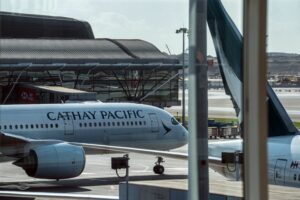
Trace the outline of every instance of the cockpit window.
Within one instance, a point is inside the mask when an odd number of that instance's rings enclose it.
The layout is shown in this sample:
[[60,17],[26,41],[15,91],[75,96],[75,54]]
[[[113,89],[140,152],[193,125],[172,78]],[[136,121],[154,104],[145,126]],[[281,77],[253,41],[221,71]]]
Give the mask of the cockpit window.
[[171,123],[174,125],[178,125],[179,123],[174,116],[172,119],[171,117]]

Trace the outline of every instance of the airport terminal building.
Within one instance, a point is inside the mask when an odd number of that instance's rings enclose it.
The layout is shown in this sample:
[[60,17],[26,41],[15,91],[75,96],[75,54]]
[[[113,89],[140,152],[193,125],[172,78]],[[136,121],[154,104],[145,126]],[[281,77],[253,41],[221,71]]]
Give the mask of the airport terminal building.
[[[3,104],[23,102],[17,92],[27,87],[25,91],[31,91],[35,97],[37,103],[58,103],[49,99],[42,99],[41,93],[45,93],[40,90],[40,86],[49,86],[62,87],[94,93],[97,95],[76,99],[80,100],[99,100],[105,102],[120,102],[125,101],[138,102],[162,107],[180,105],[178,98],[178,89],[182,66],[177,59],[162,52],[149,42],[137,39],[124,39],[94,38],[93,32],[89,23],[69,18],[1,12],[0,59],[0,77],[1,83],[0,100]],[[62,100],[70,100],[67,93]]]

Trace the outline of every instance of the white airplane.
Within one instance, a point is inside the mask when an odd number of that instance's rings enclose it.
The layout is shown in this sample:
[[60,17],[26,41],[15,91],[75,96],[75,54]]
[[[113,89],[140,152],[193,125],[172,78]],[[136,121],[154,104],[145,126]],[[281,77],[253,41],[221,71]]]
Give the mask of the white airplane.
[[[269,183],[274,184],[300,187],[300,137],[299,132],[292,122],[270,85],[267,83],[268,126],[269,136],[267,141],[268,155],[268,175]],[[209,27],[213,40],[217,55],[218,61],[220,64],[220,70],[226,94],[230,95],[237,115],[242,126],[243,123],[242,118],[242,100],[241,96],[243,80],[242,79],[242,37],[234,23],[227,13],[220,0],[208,0],[208,12],[207,19]],[[224,141],[209,143],[209,159],[211,163],[211,167],[225,176],[230,177],[234,177],[236,172],[231,172],[231,168],[226,165],[220,165],[222,152],[242,152],[242,139],[231,141]]]
[[[13,164],[23,168],[28,175],[35,178],[58,179],[72,178],[80,175],[84,169],[85,165],[85,152],[82,147],[89,145],[90,148],[97,144],[106,145],[107,149],[111,145],[158,150],[168,150],[179,147],[187,143],[187,131],[174,117],[164,110],[151,106],[139,104],[127,103],[72,103],[68,104],[52,104],[30,105],[0,105],[0,156],[13,158],[15,160]],[[159,160],[154,169],[155,173],[162,174],[164,169]]]

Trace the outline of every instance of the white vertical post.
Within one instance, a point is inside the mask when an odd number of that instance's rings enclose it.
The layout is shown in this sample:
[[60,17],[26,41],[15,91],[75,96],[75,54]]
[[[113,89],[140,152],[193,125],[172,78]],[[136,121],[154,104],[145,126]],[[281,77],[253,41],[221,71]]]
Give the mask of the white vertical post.
[[207,82],[207,65],[206,56],[207,52],[206,45],[206,30],[207,8],[207,0],[190,0],[190,13],[189,42],[189,108],[188,110],[189,114],[188,123],[190,135],[189,140],[189,184],[188,199],[193,200],[207,200],[209,196],[208,162],[208,136],[207,123],[208,115]]
[[266,92],[266,74],[267,70],[266,63],[266,0],[244,0],[244,11],[244,69],[244,128],[244,176],[244,195],[246,200],[268,200],[267,173],[267,115]]

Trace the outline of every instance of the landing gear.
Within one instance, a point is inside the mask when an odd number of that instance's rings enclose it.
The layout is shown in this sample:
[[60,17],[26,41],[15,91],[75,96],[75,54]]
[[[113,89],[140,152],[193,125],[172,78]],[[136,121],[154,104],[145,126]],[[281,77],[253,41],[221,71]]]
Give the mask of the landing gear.
[[163,158],[159,156],[157,158],[157,162],[155,162],[155,167],[154,165],[153,170],[155,174],[159,174],[160,175],[164,173],[164,167],[160,164],[164,162]]

